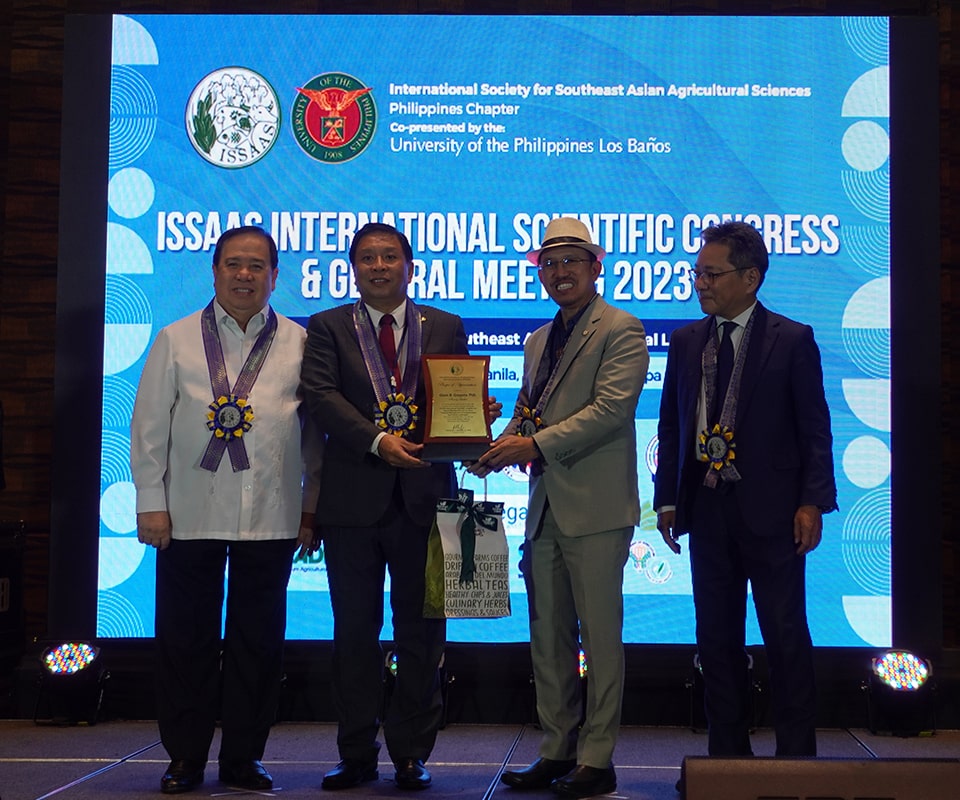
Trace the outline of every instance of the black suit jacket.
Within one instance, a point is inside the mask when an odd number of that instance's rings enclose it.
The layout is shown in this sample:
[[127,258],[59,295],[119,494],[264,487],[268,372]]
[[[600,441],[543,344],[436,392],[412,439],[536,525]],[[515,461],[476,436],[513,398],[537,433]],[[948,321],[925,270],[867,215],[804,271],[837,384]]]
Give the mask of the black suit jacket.
[[[385,513],[398,479],[406,509],[416,524],[430,525],[435,515],[436,500],[441,497],[456,497],[456,480],[452,465],[444,463],[418,469],[397,469],[370,452],[371,445],[380,430],[374,422],[376,398],[362,355],[354,327],[351,304],[321,312],[310,317],[301,376],[302,388],[308,411],[326,435],[326,440],[317,513],[319,526],[370,526]],[[467,354],[466,337],[461,318],[434,308],[414,306],[421,316],[423,354]],[[420,421],[410,438],[418,442],[422,436],[425,402],[422,373],[414,400],[420,408]]]
[[[744,521],[756,535],[773,535],[791,529],[794,514],[800,505],[812,504],[825,510],[837,508],[829,412],[824,393],[820,354],[810,327],[768,311],[758,302],[741,381],[735,422],[736,466],[742,477],[735,491]],[[698,485],[704,479],[704,465],[696,460],[697,405],[701,388],[701,354],[717,323],[712,315],[676,330],[671,337],[660,409],[658,466],[655,481],[654,507],[676,506],[676,532],[689,533],[691,504]]]

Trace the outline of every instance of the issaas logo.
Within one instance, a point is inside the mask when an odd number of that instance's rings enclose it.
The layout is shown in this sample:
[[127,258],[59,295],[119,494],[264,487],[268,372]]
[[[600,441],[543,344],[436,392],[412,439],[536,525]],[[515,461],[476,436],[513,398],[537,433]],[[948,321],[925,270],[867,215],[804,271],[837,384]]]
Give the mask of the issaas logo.
[[276,142],[281,126],[280,98],[268,81],[260,74],[248,68],[234,66],[221,68],[210,73],[198,82],[188,100],[185,113],[185,127],[191,143],[199,155],[215,166],[230,169],[248,167],[263,158]]

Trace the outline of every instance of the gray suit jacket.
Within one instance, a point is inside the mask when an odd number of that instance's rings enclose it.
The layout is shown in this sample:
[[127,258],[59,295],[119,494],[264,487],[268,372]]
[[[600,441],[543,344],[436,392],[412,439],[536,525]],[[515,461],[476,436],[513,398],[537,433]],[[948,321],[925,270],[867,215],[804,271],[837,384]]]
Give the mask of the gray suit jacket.
[[[639,521],[635,412],[649,363],[644,329],[637,317],[611,306],[598,295],[573,329],[558,367],[556,380],[541,415],[544,427],[533,437],[543,456],[543,474],[531,476],[526,538],[536,537],[547,498],[562,532],[570,536],[580,536],[637,525]],[[551,322],[532,333],[525,346],[524,379],[516,407],[527,406],[539,364],[549,337]],[[516,413],[504,435],[515,434],[518,424]]]

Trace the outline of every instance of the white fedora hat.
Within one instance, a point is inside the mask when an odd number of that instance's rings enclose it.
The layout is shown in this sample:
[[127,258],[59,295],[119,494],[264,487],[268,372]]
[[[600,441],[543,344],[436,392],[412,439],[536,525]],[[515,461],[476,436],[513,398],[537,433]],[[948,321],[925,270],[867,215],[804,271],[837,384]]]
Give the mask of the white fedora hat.
[[528,253],[527,258],[533,265],[539,265],[540,254],[546,250],[556,247],[567,245],[576,246],[589,252],[595,256],[598,261],[602,260],[606,254],[604,249],[592,243],[589,231],[584,223],[574,217],[559,217],[550,221],[546,229],[541,247]]

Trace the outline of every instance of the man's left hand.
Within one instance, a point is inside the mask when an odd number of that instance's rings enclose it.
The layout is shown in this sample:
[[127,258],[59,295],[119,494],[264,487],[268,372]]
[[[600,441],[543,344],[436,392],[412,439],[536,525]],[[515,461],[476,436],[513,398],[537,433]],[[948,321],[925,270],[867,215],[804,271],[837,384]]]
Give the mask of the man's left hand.
[[822,535],[822,515],[820,509],[814,505],[805,505],[798,508],[794,518],[794,541],[797,546],[796,553],[802,555],[813,551],[820,543]]
[[509,465],[516,465],[523,468],[529,463],[539,458],[540,454],[532,437],[526,437],[515,435],[506,435],[494,441],[488,450],[484,453],[469,467],[468,471],[480,477],[485,477],[494,471],[498,471]]
[[488,396],[487,415],[487,420],[488,424],[492,425],[494,421],[500,417],[502,413],[502,403],[498,402],[495,397],[491,395],[492,396]]
[[321,543],[321,536],[319,531],[315,527],[315,514],[306,512],[302,512],[297,543],[299,547],[296,557],[301,559],[318,551]]

